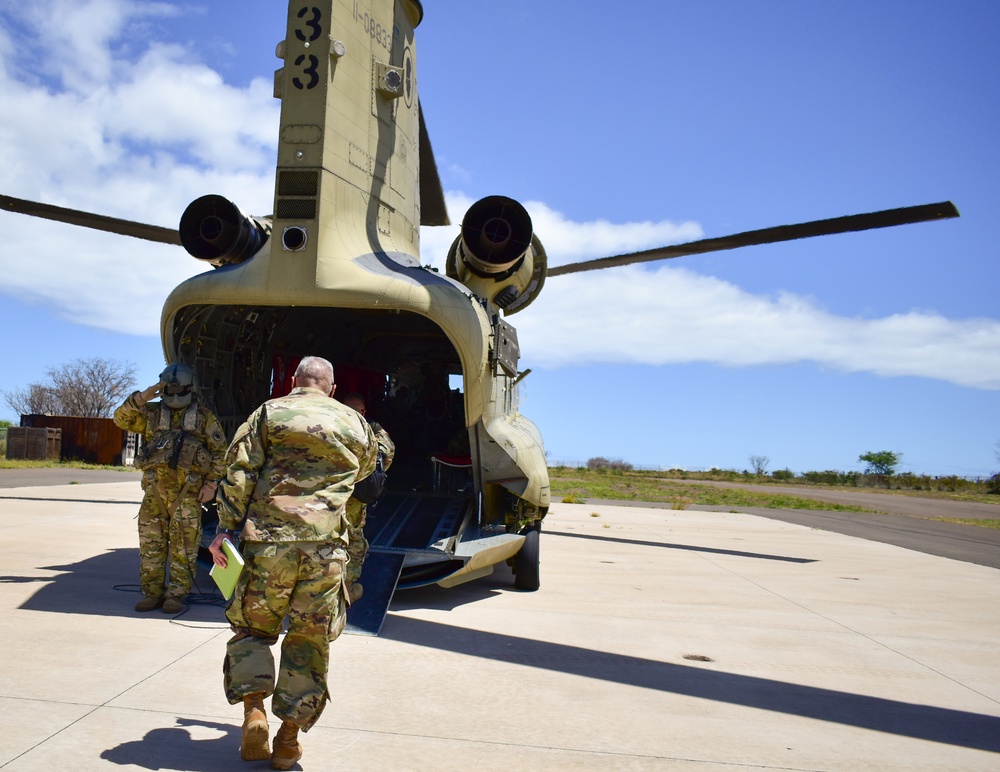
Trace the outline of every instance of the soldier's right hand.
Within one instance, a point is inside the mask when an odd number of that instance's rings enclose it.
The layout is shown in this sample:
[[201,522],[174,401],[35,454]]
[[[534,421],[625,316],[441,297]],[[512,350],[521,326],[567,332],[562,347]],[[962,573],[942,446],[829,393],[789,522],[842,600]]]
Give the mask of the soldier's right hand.
[[222,533],[217,534],[209,546],[209,551],[211,554],[214,564],[222,568],[227,567],[227,558],[222,546],[223,542],[229,537]]
[[162,389],[165,384],[162,382],[158,382],[155,384],[148,387],[140,393],[140,397],[143,403],[148,402],[160,396],[162,392]]

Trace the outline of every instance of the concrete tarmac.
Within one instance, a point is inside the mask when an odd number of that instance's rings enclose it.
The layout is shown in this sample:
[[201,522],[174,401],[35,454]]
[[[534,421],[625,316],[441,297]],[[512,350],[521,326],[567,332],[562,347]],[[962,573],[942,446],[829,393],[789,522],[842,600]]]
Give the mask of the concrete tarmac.
[[[331,702],[317,725],[303,737],[305,754],[298,768],[320,770],[760,770],[994,770],[1000,767],[1000,663],[995,653],[1000,624],[1000,570],[750,514],[594,504],[553,504],[541,542],[542,590],[518,593],[507,570],[455,589],[428,588],[398,593],[379,637],[343,636],[331,646]],[[178,617],[133,611],[138,560],[134,517],[141,496],[137,481],[6,489],[0,497],[0,608],[6,621],[0,663],[0,718],[6,731],[0,757],[3,770],[268,770],[267,762],[242,763],[237,756],[242,708],[228,705],[221,690],[221,664],[229,632],[206,575],[199,574],[200,601]]]
[[[955,509],[963,509],[968,502],[954,502],[945,500],[917,499],[925,505],[921,516],[896,513],[858,513],[854,512],[794,509],[744,508],[741,512],[885,543],[935,555],[1000,569],[1000,530],[982,526],[944,521],[935,518],[957,517]],[[670,503],[651,503],[588,499],[588,503],[666,509],[673,508]],[[689,509],[709,511],[731,511],[731,507],[692,505]],[[981,505],[992,507],[992,517],[1000,517],[1000,508],[996,505]]]

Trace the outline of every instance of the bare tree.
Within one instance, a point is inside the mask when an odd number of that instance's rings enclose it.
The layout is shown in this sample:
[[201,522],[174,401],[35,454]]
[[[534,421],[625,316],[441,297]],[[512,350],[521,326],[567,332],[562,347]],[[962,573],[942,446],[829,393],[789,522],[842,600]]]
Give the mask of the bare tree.
[[57,398],[50,387],[35,383],[26,387],[3,393],[5,401],[10,408],[18,415],[28,415],[32,414],[49,415],[61,413],[61,408]]
[[761,455],[750,455],[749,460],[752,468],[757,476],[761,476],[765,475],[770,461],[768,457]]
[[106,418],[111,416],[114,409],[133,390],[136,377],[136,367],[133,363],[99,358],[78,359],[67,365],[49,368],[47,374],[52,382],[48,385],[31,383],[28,388],[4,393],[4,397],[8,405],[19,414],[46,414]]

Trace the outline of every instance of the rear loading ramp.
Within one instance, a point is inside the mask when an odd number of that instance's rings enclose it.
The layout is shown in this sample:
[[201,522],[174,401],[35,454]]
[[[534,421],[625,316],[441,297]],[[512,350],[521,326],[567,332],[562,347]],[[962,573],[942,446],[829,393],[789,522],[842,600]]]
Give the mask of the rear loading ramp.
[[453,574],[464,567],[466,561],[452,554],[464,519],[473,508],[471,498],[463,494],[442,495],[388,490],[377,503],[368,507],[364,534],[369,542],[369,551],[364,563],[360,582],[364,588],[364,594],[348,611],[346,633],[377,636],[397,587],[418,586],[434,582],[438,578]]
[[475,522],[475,498],[463,492],[450,494],[389,491],[376,504],[369,507],[364,531],[370,545],[361,576],[364,594],[348,611],[346,633],[378,636],[395,590],[437,584],[449,587],[490,574],[494,565],[512,557],[522,545],[525,536],[506,532],[501,528],[481,530]]
[[365,535],[369,542],[369,556],[362,571],[362,582],[366,588],[370,570],[369,561],[372,555],[382,553],[403,555],[404,560],[397,584],[398,588],[410,588],[434,583],[461,570],[469,559],[469,555],[455,553],[461,537],[475,515],[474,498],[464,492],[450,494],[406,491],[389,491],[374,505],[369,507],[365,527]]
[[363,580],[364,594],[358,601],[351,605],[348,611],[345,632],[350,634],[378,636],[390,603],[392,599],[404,560],[404,555],[400,553],[374,552],[368,555],[365,562]]

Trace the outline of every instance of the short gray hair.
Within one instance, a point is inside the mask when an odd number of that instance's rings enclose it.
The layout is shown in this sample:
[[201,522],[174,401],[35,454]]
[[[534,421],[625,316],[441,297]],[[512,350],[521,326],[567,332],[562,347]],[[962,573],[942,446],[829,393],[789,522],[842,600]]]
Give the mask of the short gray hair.
[[306,356],[301,360],[296,369],[294,376],[299,386],[311,386],[329,392],[334,383],[334,372],[332,364],[328,360],[314,356]]

